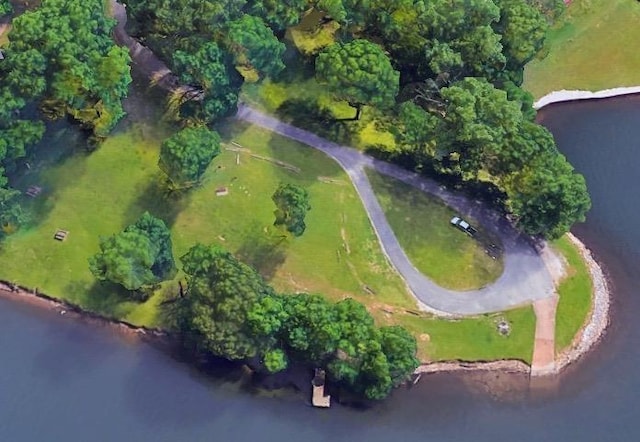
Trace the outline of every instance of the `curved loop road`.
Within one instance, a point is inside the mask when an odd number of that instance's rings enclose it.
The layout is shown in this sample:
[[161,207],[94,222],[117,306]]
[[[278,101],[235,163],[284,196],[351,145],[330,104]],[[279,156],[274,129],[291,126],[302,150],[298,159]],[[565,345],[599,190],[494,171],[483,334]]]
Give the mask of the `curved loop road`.
[[[322,151],[337,162],[347,173],[360,197],[383,250],[391,264],[401,276],[422,308],[438,314],[461,316],[503,311],[554,296],[554,287],[552,279],[541,257],[532,246],[527,237],[518,233],[506,219],[479,202],[473,201],[462,194],[446,190],[433,181],[389,163],[377,160],[353,148],[336,144],[309,132],[280,121],[246,105],[240,104],[236,117]],[[413,266],[394,234],[372,189],[365,172],[367,166],[437,197],[464,216],[472,217],[501,238],[504,249],[504,272],[496,282],[479,290],[460,292],[444,289],[426,277]],[[197,97],[197,91],[179,85],[177,79],[162,61],[151,51],[129,36],[125,31],[126,11],[124,5],[111,0],[112,14],[118,23],[114,31],[116,41],[129,49],[137,68],[163,88],[169,90],[183,89],[192,96]]]
[[[533,303],[534,301],[554,296],[554,284],[545,264],[528,237],[519,233],[505,218],[478,201],[472,200],[460,193],[446,190],[434,181],[391,164],[373,158],[353,148],[336,144],[314,134],[281,121],[244,104],[240,104],[236,118],[243,120],[322,151],[337,162],[346,171],[362,201],[383,250],[388,259],[402,277],[423,308],[440,314],[461,316],[497,312]],[[502,239],[504,250],[504,271],[496,282],[478,290],[458,292],[440,287],[415,268],[402,248],[388,222],[365,173],[367,167],[420,189],[437,197],[464,216],[472,217]]]

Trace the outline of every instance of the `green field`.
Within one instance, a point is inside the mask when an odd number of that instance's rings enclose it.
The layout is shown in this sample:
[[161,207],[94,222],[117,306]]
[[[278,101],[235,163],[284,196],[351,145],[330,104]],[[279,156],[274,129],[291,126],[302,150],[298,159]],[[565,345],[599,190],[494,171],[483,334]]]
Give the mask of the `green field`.
[[537,59],[526,65],[524,87],[538,98],[554,90],[573,89],[598,90],[623,86],[640,86],[640,58],[637,53],[640,42],[640,3],[635,0],[574,0],[563,16],[554,26],[548,34],[546,46]]
[[[98,283],[88,269],[87,259],[98,250],[99,237],[120,231],[147,210],[165,220],[172,230],[175,257],[181,256],[196,242],[217,242],[257,268],[278,290],[322,293],[335,301],[350,296],[363,302],[380,323],[404,324],[419,337],[420,355],[426,360],[459,358],[470,360],[486,358],[490,355],[528,359],[533,341],[524,326],[510,338],[500,338],[490,317],[453,321],[439,320],[418,312],[402,281],[386,261],[360,202],[345,173],[324,154],[254,127],[233,123],[221,129],[226,147],[207,172],[202,186],[182,196],[166,195],[162,177],[156,165],[160,141],[169,132],[149,122],[127,122],[95,152],[87,152],[83,138],[72,128],[60,123],[50,129],[31,168],[13,184],[22,190],[34,184],[44,188],[39,196],[26,202],[34,211],[34,223],[5,239],[0,249],[0,277],[73,302],[102,314],[149,326],[161,326],[160,302],[176,293],[180,273],[145,303],[131,302],[119,286]],[[269,196],[280,181],[294,182],[310,190],[312,208],[307,218],[307,232],[298,239],[284,239],[280,231],[272,227],[274,206]],[[56,242],[52,236],[58,228],[70,231],[66,242]],[[217,197],[214,190],[227,186],[230,195]],[[529,308],[506,314],[529,316]],[[251,151],[232,151],[240,147]]]
[[[196,241],[220,243],[256,267],[280,290],[321,292],[336,300],[348,295],[365,301],[374,292],[376,299],[410,308],[414,305],[402,282],[385,260],[359,200],[347,177],[335,163],[321,153],[258,129],[241,125],[232,125],[225,128],[226,135],[251,152],[238,153],[226,150],[215,160],[205,176],[204,185],[181,197],[165,196],[161,175],[156,165],[161,131],[141,124],[137,124],[111,137],[95,152],[87,154],[76,148],[72,155],[64,155],[48,167],[35,167],[16,184],[21,189],[35,184],[44,188],[43,193],[34,200],[37,221],[32,228],[25,228],[6,239],[0,252],[0,278],[14,281],[81,304],[99,312],[147,325],[158,324],[154,306],[160,298],[156,296],[143,305],[125,301],[114,286],[98,284],[88,270],[87,259],[98,250],[98,238],[121,230],[146,210],[164,219],[171,228],[175,256],[183,255]],[[287,239],[272,227],[274,207],[270,197],[280,181],[293,182],[304,186],[310,191],[312,208],[307,220],[308,231],[300,239]],[[51,138],[43,148],[53,151],[77,138],[70,128],[47,135]],[[65,243],[54,242],[52,235],[58,227],[71,232]],[[301,173],[294,173],[272,163],[269,159],[275,159],[299,168]],[[224,186],[229,188],[229,196],[215,197],[215,189]]]
[[559,300],[556,318],[556,350],[560,351],[570,345],[573,339],[584,324],[591,307],[593,287],[588,268],[577,250],[567,238],[562,238],[552,245],[563,255],[567,262],[567,275],[558,288]]
[[[408,315],[403,317],[399,322],[417,336],[420,360],[439,361],[461,360],[466,361],[489,361],[503,359],[518,359],[530,363],[532,356],[535,328],[535,315],[531,306],[507,312],[457,320],[431,319]],[[497,330],[497,323],[503,319],[511,324],[511,333],[507,336],[500,335]]]
[[[503,271],[503,264],[500,259],[495,260],[485,253],[483,245],[459,230],[453,228],[449,222],[456,212],[436,199],[413,187],[368,169],[367,175],[389,222],[406,253],[417,269],[441,286],[456,290],[469,290],[481,288],[496,280]],[[479,225],[479,237],[485,234]],[[499,242],[496,238],[493,243]],[[478,224],[470,220],[474,225]]]

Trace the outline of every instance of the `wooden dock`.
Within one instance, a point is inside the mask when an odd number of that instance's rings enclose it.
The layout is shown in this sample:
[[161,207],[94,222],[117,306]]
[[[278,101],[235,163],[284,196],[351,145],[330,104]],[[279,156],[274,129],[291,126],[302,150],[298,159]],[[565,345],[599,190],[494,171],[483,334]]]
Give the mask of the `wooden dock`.
[[311,382],[313,387],[312,400],[312,404],[314,407],[325,408],[329,408],[331,395],[325,395],[325,381],[326,375],[324,370],[317,368],[315,370],[315,375]]

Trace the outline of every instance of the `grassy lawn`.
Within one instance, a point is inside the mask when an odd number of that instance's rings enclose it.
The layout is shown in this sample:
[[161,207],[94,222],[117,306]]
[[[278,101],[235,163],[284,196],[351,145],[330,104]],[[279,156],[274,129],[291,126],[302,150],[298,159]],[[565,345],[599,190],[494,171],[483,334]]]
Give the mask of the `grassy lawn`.
[[[535,316],[531,307],[527,307],[502,313],[458,320],[449,320],[430,318],[408,315],[404,315],[393,319],[414,333],[418,341],[419,352],[418,356],[421,361],[444,361],[453,360],[476,361],[486,361],[502,359],[518,359],[530,363],[532,355],[535,327]],[[500,335],[497,330],[497,323],[502,319],[507,320],[511,326],[511,333],[507,336]]]
[[640,86],[640,58],[637,53],[640,40],[640,4],[635,0],[574,0],[561,19],[554,26],[547,38],[547,46],[539,59],[534,60],[526,66],[524,87],[536,97],[540,97],[554,90],[567,89],[576,89],[597,90],[623,86]]
[[591,307],[593,286],[588,269],[578,251],[568,239],[562,238],[552,245],[565,257],[567,264],[567,275],[558,288],[559,300],[556,321],[556,350],[560,351],[569,346],[577,333],[584,324]]
[[[60,128],[49,133],[43,150],[53,158],[45,158],[15,185],[23,190],[31,184],[43,187],[43,193],[33,201],[37,223],[7,238],[0,251],[0,277],[79,303],[93,310],[147,325],[157,325],[156,308],[160,295],[143,304],[128,302],[116,286],[98,284],[88,270],[87,259],[97,251],[99,236],[120,231],[146,210],[164,219],[172,230],[175,257],[181,256],[196,242],[218,242],[256,267],[280,290],[319,292],[337,300],[349,295],[367,303],[372,299],[408,308],[415,306],[401,280],[386,262],[358,198],[347,177],[334,162],[319,152],[253,127],[235,124],[224,127],[225,136],[252,151],[239,154],[226,150],[215,160],[205,176],[204,185],[181,197],[165,196],[157,161],[162,130],[136,123],[110,137],[101,148],[90,154],[84,152],[82,142],[73,130]],[[280,181],[294,182],[307,188],[311,195],[312,210],[307,217],[307,232],[299,239],[286,239],[272,227],[274,207],[270,197]],[[252,154],[284,162],[300,169],[300,173],[294,173]],[[69,238],[63,244],[51,238],[57,228],[70,230]],[[215,189],[222,186],[229,187],[229,196],[215,197]],[[66,152],[55,159],[53,152]],[[178,281],[165,284],[166,290]]]
[[432,197],[409,185],[371,170],[367,170],[368,177],[386,215],[400,243],[417,269],[443,287],[459,290],[468,290],[480,288],[496,280],[503,271],[503,263],[499,260],[494,260],[485,253],[482,244],[460,231],[452,227],[449,221],[457,212]]
[[[158,305],[167,296],[175,293],[178,279],[166,282],[157,294],[144,303],[130,302],[117,286],[98,283],[89,272],[87,261],[98,249],[99,236],[118,232],[147,210],[165,220],[172,229],[175,257],[182,256],[196,241],[220,243],[257,268],[278,290],[319,292],[336,301],[349,295],[364,303],[380,323],[405,324],[418,338],[421,357],[425,360],[461,358],[468,360],[508,357],[528,359],[533,341],[524,327],[515,329],[510,338],[497,335],[493,318],[483,317],[461,321],[444,321],[417,312],[413,301],[402,282],[385,260],[360,202],[347,177],[336,164],[321,153],[259,129],[235,123],[225,126],[222,131],[228,147],[241,146],[252,151],[239,153],[225,149],[208,170],[202,186],[183,196],[165,196],[156,163],[163,129],[143,122],[127,123],[94,152],[87,153],[82,139],[75,130],[60,123],[49,130],[38,160],[33,162],[31,170],[14,184],[22,190],[32,184],[44,187],[39,197],[28,201],[35,213],[35,224],[7,238],[0,248],[0,277],[79,304],[96,312],[151,326],[161,325]],[[312,209],[307,218],[307,230],[301,238],[284,240],[272,226],[274,206],[269,197],[279,182],[285,180],[305,186],[311,194]],[[52,237],[57,228],[70,230],[66,242],[55,242]],[[252,154],[280,161],[300,169],[298,174]],[[215,190],[223,185],[229,189],[229,196],[215,197]],[[527,317],[529,309],[506,313],[507,317]]]

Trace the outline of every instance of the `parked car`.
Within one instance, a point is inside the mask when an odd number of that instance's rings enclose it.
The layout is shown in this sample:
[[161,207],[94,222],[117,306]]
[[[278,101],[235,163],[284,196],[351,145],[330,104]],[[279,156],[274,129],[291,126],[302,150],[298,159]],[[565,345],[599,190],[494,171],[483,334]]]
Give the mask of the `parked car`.
[[458,216],[454,216],[451,220],[450,223],[462,231],[473,237],[477,232],[477,230],[466,221]]

